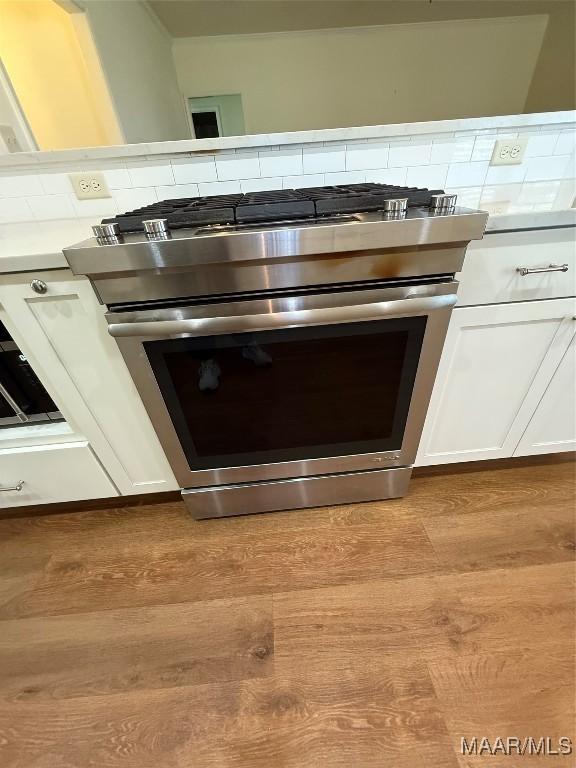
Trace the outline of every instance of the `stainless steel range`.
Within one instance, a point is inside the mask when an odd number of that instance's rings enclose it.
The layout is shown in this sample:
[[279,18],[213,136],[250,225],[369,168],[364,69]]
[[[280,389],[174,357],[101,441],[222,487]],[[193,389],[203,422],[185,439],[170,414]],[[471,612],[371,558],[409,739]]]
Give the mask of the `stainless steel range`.
[[468,241],[482,237],[488,214],[456,207],[454,196],[428,190],[365,184],[168,201],[105,221],[94,229],[96,237],[64,250],[73,272],[89,276],[102,303],[107,304],[108,329],[118,344],[183,491],[183,499],[196,519],[396,497],[406,492],[457,289],[454,274],[460,270]]

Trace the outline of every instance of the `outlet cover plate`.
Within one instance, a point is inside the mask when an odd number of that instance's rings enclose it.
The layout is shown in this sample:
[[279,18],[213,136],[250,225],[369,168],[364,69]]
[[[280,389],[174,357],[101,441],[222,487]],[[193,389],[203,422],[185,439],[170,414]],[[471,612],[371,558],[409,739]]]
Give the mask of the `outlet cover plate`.
[[495,142],[493,153],[490,162],[490,166],[509,165],[516,165],[522,163],[528,142],[528,138],[516,138],[514,139],[502,139]]
[[85,173],[77,173],[69,174],[69,178],[76,196],[78,200],[91,199],[111,198],[111,196],[104,174],[100,172],[87,172]]

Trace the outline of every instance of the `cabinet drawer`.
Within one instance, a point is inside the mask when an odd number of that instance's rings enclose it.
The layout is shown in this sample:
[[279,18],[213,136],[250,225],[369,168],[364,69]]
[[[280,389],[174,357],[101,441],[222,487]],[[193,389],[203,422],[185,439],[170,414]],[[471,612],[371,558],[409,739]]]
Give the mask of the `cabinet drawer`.
[[[471,243],[467,251],[463,269],[459,276],[458,306],[467,306],[576,296],[576,257],[574,243],[576,228],[564,228],[556,230],[544,230],[486,235],[482,241]],[[561,271],[520,275],[519,268],[532,269],[546,267],[550,265],[568,265],[567,271]]]
[[92,452],[87,442],[75,442],[65,444],[5,449],[0,451],[0,508],[109,497],[119,494]]

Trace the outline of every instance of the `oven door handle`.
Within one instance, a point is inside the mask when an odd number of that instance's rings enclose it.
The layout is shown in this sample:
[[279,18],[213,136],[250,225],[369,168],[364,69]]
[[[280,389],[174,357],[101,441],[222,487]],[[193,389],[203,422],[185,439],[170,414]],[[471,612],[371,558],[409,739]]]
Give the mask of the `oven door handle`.
[[365,321],[428,314],[434,311],[452,308],[458,299],[455,294],[428,297],[418,297],[345,306],[297,310],[266,314],[241,315],[167,320],[158,320],[110,323],[108,327],[109,333],[115,338],[134,337],[165,338],[187,335],[202,336],[276,329],[310,325],[321,325],[345,322]]

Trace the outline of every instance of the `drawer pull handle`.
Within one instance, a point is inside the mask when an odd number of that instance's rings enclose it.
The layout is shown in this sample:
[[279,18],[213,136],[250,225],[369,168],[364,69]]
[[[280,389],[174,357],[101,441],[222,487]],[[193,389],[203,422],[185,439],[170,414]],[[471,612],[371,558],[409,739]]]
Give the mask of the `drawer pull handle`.
[[12,492],[14,491],[18,492],[22,491],[24,483],[23,479],[14,486],[12,487],[0,487],[0,492]]
[[521,276],[525,276],[529,274],[543,273],[558,272],[568,272],[568,264],[558,265],[551,264],[547,267],[532,268],[522,267],[518,267],[516,272],[519,272]]

